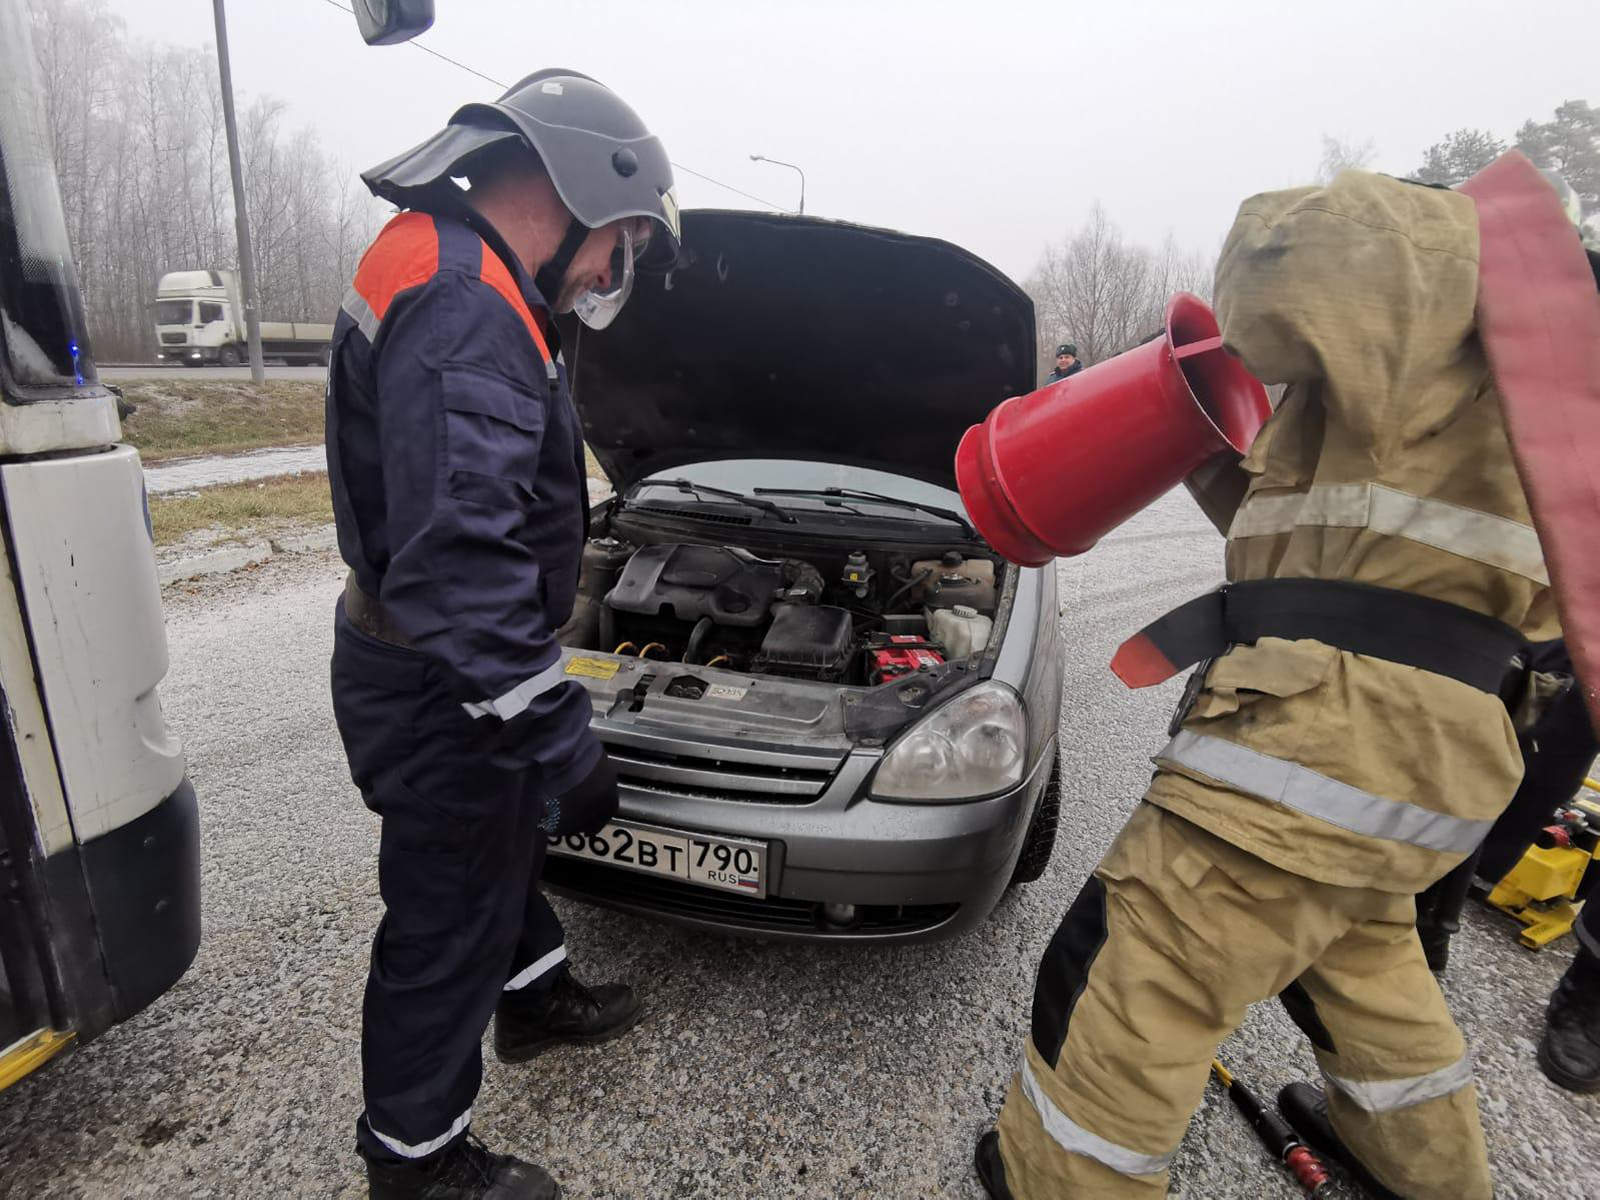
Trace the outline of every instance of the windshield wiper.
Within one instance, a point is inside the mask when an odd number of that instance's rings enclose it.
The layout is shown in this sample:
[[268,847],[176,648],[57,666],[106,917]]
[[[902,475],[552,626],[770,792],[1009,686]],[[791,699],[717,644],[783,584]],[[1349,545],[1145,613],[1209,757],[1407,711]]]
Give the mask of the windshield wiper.
[[833,487],[814,489],[758,488],[753,490],[760,495],[818,496],[859,499],[930,514],[960,525],[970,539],[977,540],[977,531],[963,515],[953,510],[864,490]]
[[786,523],[798,523],[798,519],[774,502],[761,500],[736,491],[700,484],[683,478],[669,480],[649,479],[643,481],[645,485],[652,485],[673,487],[682,492],[709,495],[732,500],[767,513]]

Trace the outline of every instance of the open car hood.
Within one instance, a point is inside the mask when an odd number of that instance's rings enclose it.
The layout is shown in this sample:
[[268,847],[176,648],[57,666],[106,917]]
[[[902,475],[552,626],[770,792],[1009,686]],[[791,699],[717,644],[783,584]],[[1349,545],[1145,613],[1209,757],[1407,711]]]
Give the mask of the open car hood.
[[1019,287],[991,265],[947,242],[833,221],[739,211],[695,210],[682,215],[683,257],[671,274],[640,276],[630,302],[603,333],[580,328],[570,350],[573,387],[589,445],[619,491],[649,475],[691,462],[738,458],[802,459],[873,467],[955,489],[954,455],[962,434],[1005,398],[1034,390],[1036,365],[1033,304]]

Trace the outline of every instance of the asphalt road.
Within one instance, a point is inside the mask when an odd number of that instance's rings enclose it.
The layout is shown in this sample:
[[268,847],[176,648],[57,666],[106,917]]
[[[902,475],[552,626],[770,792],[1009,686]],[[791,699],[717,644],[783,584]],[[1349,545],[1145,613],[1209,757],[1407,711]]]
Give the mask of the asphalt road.
[[[548,1165],[573,1197],[979,1198],[969,1167],[972,1142],[992,1122],[1022,1044],[1035,964],[1058,919],[1140,794],[1177,687],[1127,693],[1105,669],[1116,642],[1148,618],[1214,582],[1221,544],[1179,492],[1061,571],[1068,662],[1063,737],[1068,796],[1056,858],[1043,881],[1009,896],[982,928],[950,944],[885,950],[785,947],[687,933],[558,901],[579,973],[592,981],[625,976],[643,991],[650,1013],[638,1031],[608,1048],[562,1050],[520,1069],[489,1062],[474,1124],[485,1139]],[[0,1193],[26,1197],[361,1196],[351,1125],[359,1106],[358,1005],[369,937],[379,915],[374,859],[377,827],[350,786],[328,707],[329,619],[343,570],[329,557],[289,559],[168,597],[173,669],[163,692],[166,711],[186,739],[205,814],[206,942],[181,986],[136,1019],[0,1097]],[[1600,1101],[1569,1096],[1544,1080],[1532,1062],[1544,1001],[1571,953],[1565,946],[1535,954],[1519,949],[1507,923],[1471,910],[1444,987],[1474,1049],[1501,1198],[1600,1197],[1592,1149]],[[1174,1196],[1288,1199],[1299,1195],[1213,1085],[1172,1170]],[[1259,1005],[1222,1055],[1264,1094],[1315,1070],[1308,1050],[1276,1004]]]
[[[247,382],[250,378],[249,366],[231,368],[214,366],[192,367],[173,367],[152,365],[114,367],[101,365],[97,370],[102,381],[113,383],[156,378],[233,379]],[[306,380],[320,382],[326,378],[327,368],[320,366],[293,366],[269,364],[264,367],[266,378],[276,380]]]

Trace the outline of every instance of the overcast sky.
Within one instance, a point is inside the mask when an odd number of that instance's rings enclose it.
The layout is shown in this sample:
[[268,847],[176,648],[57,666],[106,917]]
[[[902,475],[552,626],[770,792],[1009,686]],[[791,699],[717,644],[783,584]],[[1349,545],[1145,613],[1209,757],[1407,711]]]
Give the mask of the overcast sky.
[[[1276,0],[1109,0],[1104,4],[945,0],[682,0],[675,4],[611,0],[437,0],[438,20],[422,42],[507,84],[543,66],[570,66],[618,90],[664,140],[674,161],[787,207],[798,200],[795,173],[747,159],[754,152],[799,163],[807,173],[806,211],[954,240],[1022,279],[1045,243],[1070,232],[1097,198],[1131,237],[1153,244],[1170,232],[1191,249],[1214,250],[1243,196],[1310,179],[1326,134],[1376,142],[1378,169],[1407,172],[1428,145],[1459,126],[1487,127],[1507,139],[1527,116],[1545,118],[1565,98],[1600,104],[1600,2],[1543,0],[1514,8],[1503,0],[1393,0],[1314,5]],[[323,0],[229,0],[234,79],[242,99],[267,92],[286,101],[291,124],[314,126],[325,147],[361,170],[423,139],[461,103],[499,94],[493,86],[408,46],[366,48],[351,18]],[[215,38],[207,0],[120,0],[116,5],[134,37],[208,47]],[[680,171],[683,206],[754,206],[752,202]]]

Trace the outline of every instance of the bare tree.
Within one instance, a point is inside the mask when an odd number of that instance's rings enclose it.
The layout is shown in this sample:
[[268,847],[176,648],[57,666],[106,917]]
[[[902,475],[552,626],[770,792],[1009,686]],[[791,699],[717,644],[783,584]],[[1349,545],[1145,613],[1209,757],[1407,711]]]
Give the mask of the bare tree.
[[1060,244],[1048,244],[1024,287],[1034,301],[1040,349],[1040,374],[1047,370],[1056,344],[1067,341],[1078,345],[1080,359],[1090,364],[1111,357],[1161,330],[1166,303],[1175,292],[1190,291],[1209,298],[1214,264],[1203,256],[1185,251],[1169,236],[1156,252],[1129,243],[1098,202],[1082,227]]
[[[105,0],[29,0],[61,188],[94,344],[101,358],[144,358],[154,352],[151,306],[159,276],[178,269],[234,269],[237,255],[216,64],[211,51],[128,43],[124,25]],[[268,318],[331,321],[361,250],[376,230],[381,207],[354,184],[350,172],[324,155],[312,130],[285,131],[281,102],[258,96],[246,111],[244,135],[249,200],[257,225],[252,237],[263,277],[262,298]]]
[[1370,137],[1359,143],[1348,137],[1334,137],[1324,133],[1322,137],[1322,153],[1316,173],[1317,183],[1329,184],[1345,169],[1363,169],[1369,166],[1377,156],[1377,150],[1374,140]]

